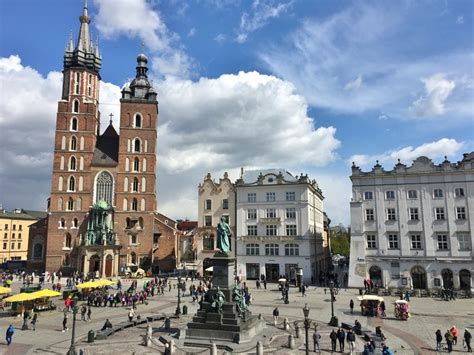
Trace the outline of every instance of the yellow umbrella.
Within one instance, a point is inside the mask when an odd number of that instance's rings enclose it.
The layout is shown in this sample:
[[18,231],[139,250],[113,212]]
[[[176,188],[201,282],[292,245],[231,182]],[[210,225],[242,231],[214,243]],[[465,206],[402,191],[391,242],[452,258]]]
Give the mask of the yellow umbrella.
[[99,279],[101,280],[97,280],[98,284],[102,285],[103,286],[109,286],[115,284],[115,282],[107,279]]
[[61,296],[61,293],[59,292],[48,289],[42,289],[42,290],[31,293],[37,298],[50,297],[56,297]]
[[91,281],[85,282],[76,286],[78,288],[98,288],[103,286],[97,280],[95,281]]
[[7,294],[11,292],[12,291],[11,288],[5,287],[0,287],[0,295]]
[[9,302],[20,302],[32,300],[36,299],[37,297],[34,296],[33,293],[20,293],[6,298],[2,301]]

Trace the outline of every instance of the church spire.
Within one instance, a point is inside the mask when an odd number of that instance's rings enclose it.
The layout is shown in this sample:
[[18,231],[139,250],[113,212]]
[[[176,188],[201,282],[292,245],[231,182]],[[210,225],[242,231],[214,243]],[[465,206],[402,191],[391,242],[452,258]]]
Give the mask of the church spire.
[[82,15],[79,18],[81,24],[80,27],[80,31],[76,48],[81,51],[89,51],[91,45],[89,28],[89,24],[91,20],[89,16],[88,15],[88,7],[87,0],[85,0],[83,11]]

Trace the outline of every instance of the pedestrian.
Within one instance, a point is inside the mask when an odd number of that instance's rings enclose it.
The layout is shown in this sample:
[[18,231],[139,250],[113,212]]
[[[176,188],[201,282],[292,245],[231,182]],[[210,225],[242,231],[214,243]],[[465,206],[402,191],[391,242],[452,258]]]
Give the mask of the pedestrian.
[[332,352],[336,352],[337,338],[337,334],[334,328],[330,334],[331,344],[332,348]]
[[355,334],[351,331],[353,330],[349,330],[346,338],[349,345],[350,350],[350,354],[352,354],[354,352],[355,348],[355,339],[356,341]]
[[468,352],[472,352],[471,344],[472,336],[468,329],[466,327],[463,337],[463,342],[466,347]]
[[8,347],[11,344],[13,335],[14,333],[14,329],[11,323],[7,329],[6,334],[6,340]]
[[458,329],[453,325],[451,329],[450,330],[450,331],[453,336],[453,345],[456,345],[457,344],[458,334]]
[[349,307],[350,305],[350,313],[353,314],[354,304],[354,302],[351,298],[350,302]]
[[321,336],[317,330],[317,328],[315,328],[315,330],[313,334],[314,348],[314,352],[321,352],[320,347],[320,340]]
[[265,277],[263,280],[264,289],[266,290],[267,288],[267,282]]
[[132,307],[130,311],[128,314],[129,322],[132,322],[133,318],[135,315],[134,309]]
[[445,334],[445,339],[447,343],[448,351],[448,352],[452,352],[453,339],[453,335],[450,331],[449,328]]
[[345,343],[344,343],[346,339],[345,338],[345,333],[343,329],[341,328],[339,328],[337,332],[337,338],[339,342],[340,352],[343,353],[344,353],[344,347]]
[[279,310],[277,306],[273,311],[273,317],[274,325],[276,326],[278,322],[279,314]]
[[63,328],[62,332],[65,332],[69,329],[67,328],[68,314],[66,313],[64,313],[64,316],[62,324],[63,324]]
[[81,319],[82,321],[86,321],[86,317],[87,309],[84,303],[81,307]]
[[87,313],[87,321],[91,321],[91,315],[92,311],[91,310],[91,306],[88,306]]
[[391,355],[393,354],[391,350],[387,345],[383,345],[382,350],[382,355]]
[[381,313],[382,317],[386,317],[386,312],[385,314],[386,306],[384,301],[381,301],[380,305]]
[[303,297],[307,296],[305,295],[306,287],[304,284],[303,284],[301,287],[302,298]]
[[442,343],[443,337],[440,329],[438,329],[435,334],[436,340],[436,351],[441,351],[442,349]]
[[409,290],[406,290],[405,295],[405,300],[408,302],[410,302],[410,297]]
[[36,329],[36,324],[38,320],[38,313],[35,312],[31,321],[32,327],[34,332]]

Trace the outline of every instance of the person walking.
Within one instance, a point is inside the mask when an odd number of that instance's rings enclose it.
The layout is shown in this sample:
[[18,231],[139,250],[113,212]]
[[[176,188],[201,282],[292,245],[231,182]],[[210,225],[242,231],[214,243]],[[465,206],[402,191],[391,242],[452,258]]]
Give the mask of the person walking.
[[339,346],[341,354],[342,353],[344,353],[345,337],[345,333],[343,329],[341,328],[339,328],[337,332],[337,338],[339,342]]
[[38,320],[38,313],[35,312],[31,321],[32,327],[34,332],[36,329],[36,324]]
[[133,322],[132,321],[135,315],[134,309],[132,308],[128,314],[129,322]]
[[381,311],[381,315],[382,317],[386,317],[386,312],[385,314],[386,306],[384,301],[381,301],[380,306]]
[[330,336],[332,351],[330,352],[336,352],[337,338],[337,334],[335,330],[333,329],[331,333],[330,332]]
[[81,319],[82,321],[86,321],[86,317],[87,309],[84,303],[81,307],[81,312],[80,310],[81,315]]
[[463,336],[463,340],[464,344],[467,348],[467,351],[472,353],[471,343],[472,337],[472,336],[468,329],[466,328]]
[[314,350],[314,352],[321,352],[320,347],[320,340],[321,336],[315,327],[315,330],[313,334]]
[[14,333],[14,329],[11,323],[7,329],[6,334],[6,340],[8,347],[11,344],[13,335]]
[[350,308],[350,313],[353,314],[354,305],[354,301],[351,299],[349,304]]
[[458,329],[453,325],[451,329],[450,330],[450,331],[453,336],[453,345],[457,345],[458,333]]
[[92,311],[91,310],[91,306],[88,306],[87,313],[87,321],[91,321],[91,315]]
[[353,353],[355,350],[355,339],[356,341],[355,334],[351,331],[353,330],[349,330],[346,337],[348,344],[349,344],[350,354],[354,354]]
[[267,288],[267,282],[265,277],[263,280],[264,289],[266,290]]
[[449,353],[452,352],[453,348],[452,350],[453,340],[453,336],[449,329],[448,329],[446,333],[445,334],[445,339],[447,343],[448,351]]
[[279,310],[277,306],[273,311],[273,317],[274,325],[276,326],[278,322],[279,314]]
[[68,329],[67,324],[68,318],[68,314],[66,313],[64,313],[64,316],[62,324],[63,324],[63,328],[62,332],[66,332]]
[[301,287],[302,298],[303,297],[307,296],[305,294],[306,290],[306,286],[303,284]]
[[435,334],[436,340],[436,350],[434,351],[441,351],[442,349],[442,343],[443,337],[440,329],[438,329]]

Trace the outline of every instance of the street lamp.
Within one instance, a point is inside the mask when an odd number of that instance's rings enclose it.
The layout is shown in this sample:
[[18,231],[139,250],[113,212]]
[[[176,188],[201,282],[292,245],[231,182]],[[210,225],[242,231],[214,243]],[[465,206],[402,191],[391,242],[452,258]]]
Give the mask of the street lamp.
[[304,318],[305,336],[306,347],[305,348],[306,355],[309,355],[309,329],[311,325],[311,321],[309,318],[309,314],[310,310],[306,303],[303,309]]
[[181,313],[180,305],[181,299],[181,277],[178,277],[178,300],[177,307],[175,313],[175,314],[178,318]]
[[329,323],[329,325],[338,327],[338,321],[337,317],[334,316],[334,299],[335,301],[334,292],[334,283],[331,279],[330,283],[330,287],[331,303],[331,319]]
[[69,349],[67,353],[67,355],[77,355],[77,353],[75,347],[75,331],[76,321],[76,317],[78,310],[77,302],[75,302],[73,308],[72,307],[73,315],[73,322],[72,333],[71,344]]

